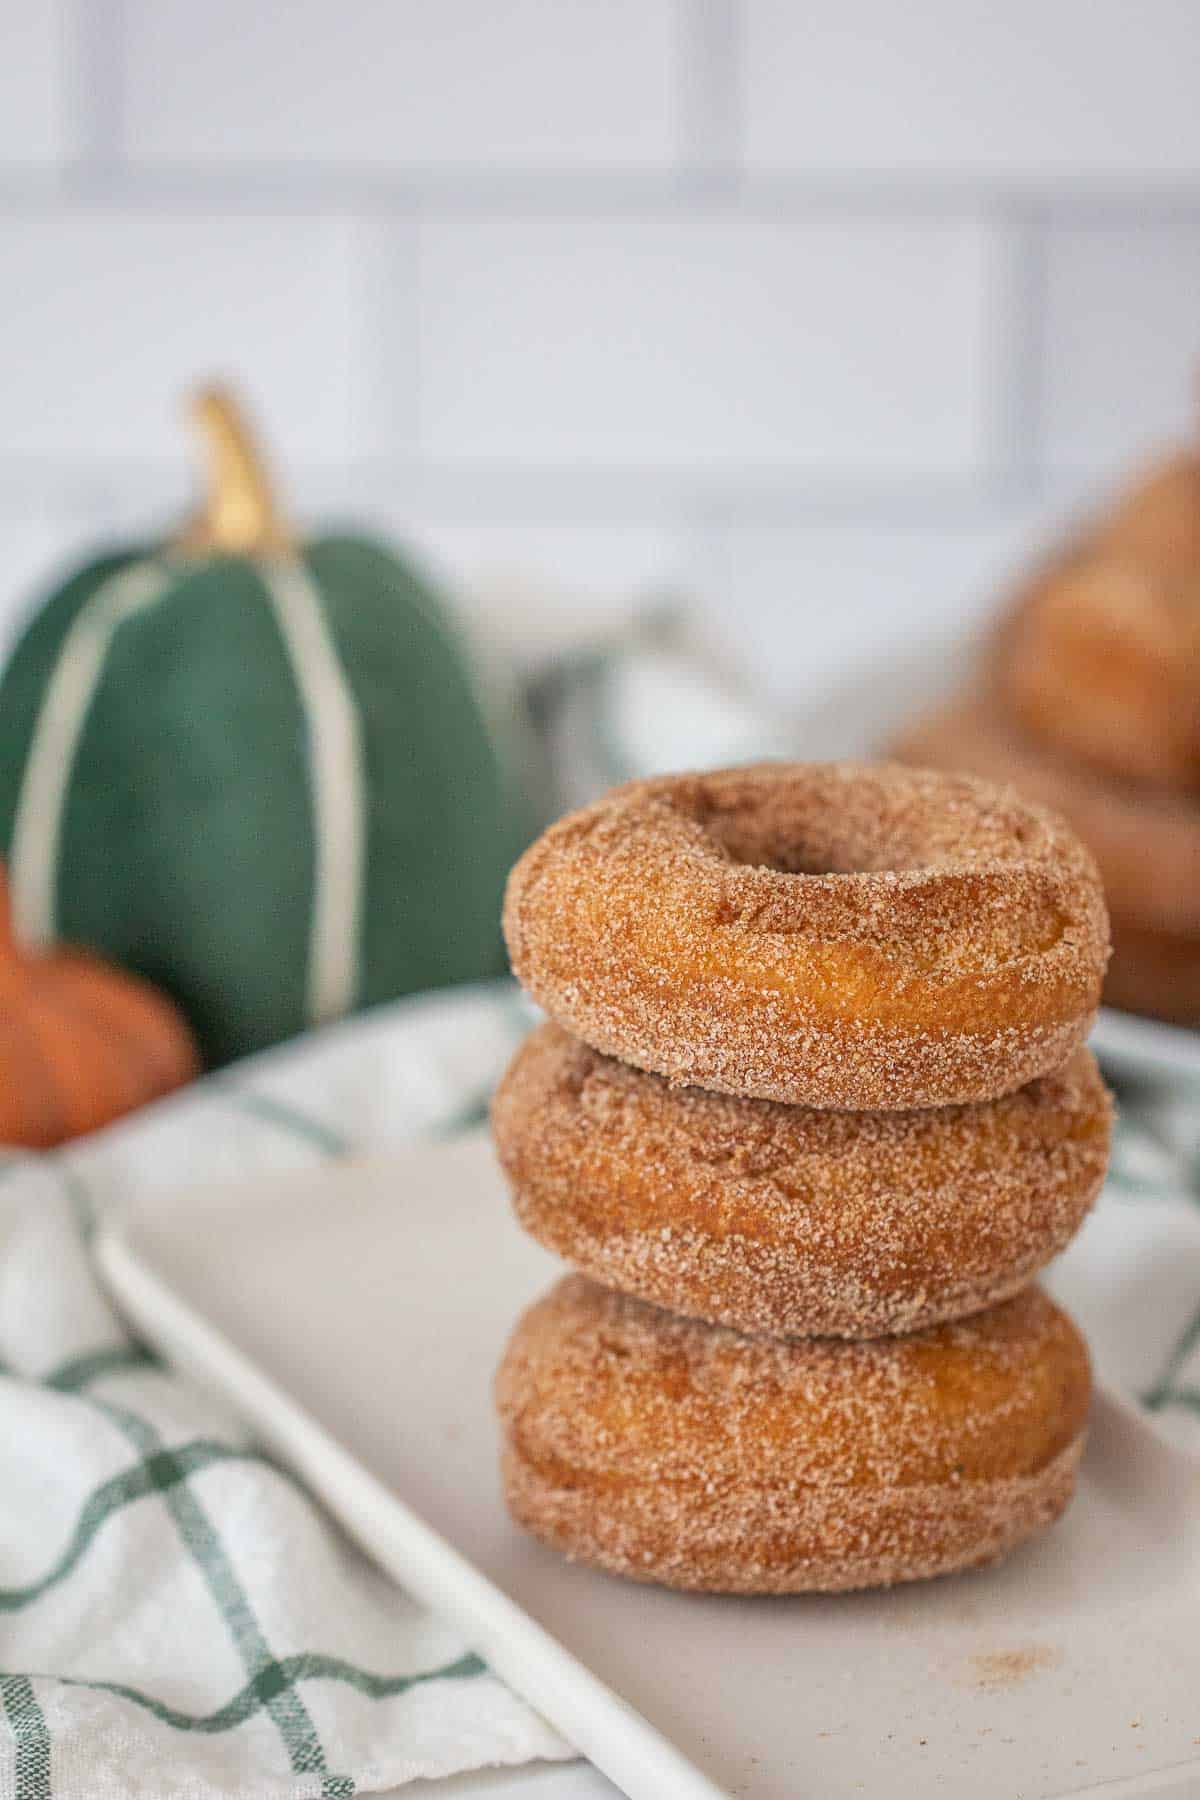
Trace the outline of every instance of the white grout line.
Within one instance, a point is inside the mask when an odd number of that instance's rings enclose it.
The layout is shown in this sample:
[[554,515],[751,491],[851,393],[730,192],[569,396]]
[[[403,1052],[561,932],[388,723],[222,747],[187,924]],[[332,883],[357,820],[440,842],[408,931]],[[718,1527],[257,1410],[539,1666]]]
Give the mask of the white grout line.
[[677,10],[681,40],[678,57],[681,150],[689,190],[697,201],[726,195],[738,184],[741,153],[741,43],[744,26],[740,0],[682,0]]
[[995,419],[997,437],[996,448],[1001,469],[1006,470],[1016,493],[1030,499],[1040,495],[1046,484],[1044,386],[1045,358],[1047,229],[1041,210],[1024,204],[1012,207],[996,222],[1005,260],[1000,277],[993,285],[992,302],[998,316]]
[[112,192],[120,183],[116,172],[121,146],[125,53],[125,24],[123,0],[69,0],[62,14],[62,28],[66,35],[67,97],[76,152],[64,172],[64,189],[70,194],[102,188]]
[[359,215],[338,223],[346,235],[347,329],[358,350],[348,380],[346,441],[357,446],[359,462],[412,460],[419,454],[418,275],[418,221]]
[[[380,513],[397,529],[406,519],[494,525],[634,526],[684,520],[720,525],[795,523],[802,526],[851,523],[973,529],[1005,515],[1029,498],[999,469],[979,478],[951,474],[923,479],[832,478],[819,470],[742,470],[701,477],[667,469],[465,466],[453,468],[401,456],[289,468],[288,491],[294,512],[303,520]],[[66,517],[144,519],[148,527],[186,502],[187,482],[180,463],[0,458],[0,518],[25,518],[31,504],[43,504]],[[1058,470],[1049,472],[1043,489],[1047,505],[1071,503],[1101,472]]]
[[[86,150],[63,185],[55,168],[0,170],[0,210],[45,212],[48,196],[66,210],[197,213],[404,216],[436,211],[450,215],[577,217],[695,215],[705,194],[694,169],[630,171],[521,169],[471,172],[424,167],[391,172],[374,168],[285,163],[141,163],[123,160],[114,151]],[[1080,223],[1126,230],[1166,225],[1200,227],[1200,182],[1147,176],[1133,183],[1094,178],[1038,180],[976,177],[951,171],[925,176],[866,169],[803,174],[735,174],[716,189],[721,208],[736,216],[799,219],[832,215],[940,218],[975,216],[998,207],[1037,208],[1049,229]],[[115,100],[104,102],[93,128],[108,141],[111,127],[102,124]],[[712,131],[737,131],[736,122],[718,128],[714,113]]]
[[987,217],[985,247],[986,269],[981,281],[985,304],[984,335],[978,374],[984,391],[978,404],[984,421],[981,455],[997,486],[1017,497],[1027,496],[1035,486],[1036,476],[1025,435],[1026,412],[1027,338],[1031,324],[1024,303],[1028,244],[1024,209],[1013,205],[997,208]]

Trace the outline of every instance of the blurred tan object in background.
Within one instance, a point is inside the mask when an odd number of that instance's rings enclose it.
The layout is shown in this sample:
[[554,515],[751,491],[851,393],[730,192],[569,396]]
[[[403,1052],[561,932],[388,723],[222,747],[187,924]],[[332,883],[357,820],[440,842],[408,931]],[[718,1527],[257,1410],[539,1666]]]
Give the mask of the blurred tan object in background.
[[1185,451],[1158,466],[1117,500],[1111,512],[1024,587],[998,627],[971,690],[960,701],[903,733],[892,752],[910,763],[962,769],[1011,784],[1066,816],[1091,848],[1101,869],[1113,923],[1114,952],[1104,992],[1109,1004],[1178,1023],[1200,1025],[1200,457]]
[[1003,635],[1007,652],[997,673],[1012,712],[1035,736],[1114,776],[1197,788],[1200,782],[1200,566],[1168,575],[1115,549],[1096,548],[1047,575],[1029,592]]
[[1167,789],[1105,779],[1078,761],[1039,746],[988,694],[976,690],[940,712],[931,714],[902,734],[894,749],[900,760],[932,767],[955,767],[997,783],[1012,783],[1028,797],[1065,815],[1087,843],[1101,868],[1110,909],[1139,928],[1200,940],[1200,807],[1187,796]]
[[1096,522],[1095,544],[1098,551],[1122,557],[1156,575],[1195,580],[1200,571],[1200,452],[1186,448],[1152,466],[1138,481],[1118,495],[1108,515]]

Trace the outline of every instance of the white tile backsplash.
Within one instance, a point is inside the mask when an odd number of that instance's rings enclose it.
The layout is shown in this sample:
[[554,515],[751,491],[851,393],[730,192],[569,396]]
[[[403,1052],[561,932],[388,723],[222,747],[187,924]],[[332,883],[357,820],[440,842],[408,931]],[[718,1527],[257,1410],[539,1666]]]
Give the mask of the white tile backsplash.
[[665,168],[674,162],[679,144],[677,60],[679,21],[676,0],[504,0],[353,0],[260,0],[249,8],[240,0],[126,0],[129,83],[125,145],[134,159],[283,161],[304,168],[312,163],[357,164],[388,168]]
[[1175,220],[1065,223],[1055,231],[1048,248],[1044,318],[1046,455],[1051,465],[1097,471],[1119,468],[1162,447],[1163,441],[1195,434],[1200,416],[1200,208],[1193,217]]
[[680,584],[697,593],[783,699],[827,681],[848,655],[981,610],[1032,536],[1148,446],[1193,428],[1200,349],[1200,16],[1191,0],[916,0],[447,0],[39,0],[0,0],[0,642],[29,572],[110,519],[151,529],[185,504],[193,463],[178,397],[197,376],[225,371],[242,381],[299,509],[359,514],[412,537],[483,614],[528,603],[518,634],[552,644],[578,621],[617,617],[639,590]]
[[421,414],[423,450],[437,462],[663,467],[706,472],[790,469],[870,477],[979,469],[992,429],[989,275],[993,246],[986,228],[972,221],[899,220],[878,216],[787,220],[710,216],[607,219],[456,219],[423,224],[419,249]]
[[512,519],[500,523],[401,511],[391,521],[430,570],[459,592],[466,609],[485,623],[493,623],[524,640],[529,634],[523,619],[512,616],[520,609],[536,620],[536,628],[556,638],[576,637],[580,620],[590,620],[599,635],[629,617],[640,604],[694,586],[697,574],[694,536],[683,521],[664,516],[661,522],[641,525]]
[[75,143],[69,115],[68,27],[65,0],[0,0],[0,172],[8,166],[24,167],[53,166],[71,153]]
[[714,535],[711,580],[701,582],[700,598],[716,630],[738,649],[764,689],[772,698],[800,707],[814,702],[862,658],[881,670],[893,664],[899,673],[910,655],[926,655],[976,630],[1016,581],[1026,561],[1056,528],[1060,509],[1051,504],[1006,506],[971,520],[904,524],[859,521],[788,526],[732,526]]
[[906,7],[867,0],[745,0],[745,146],[748,165],[755,170],[908,172],[954,178],[982,175],[1040,179],[1106,176],[1200,176],[1200,116],[1193,99],[1200,68],[1200,18],[1188,0],[1003,0],[920,0]]
[[243,382],[278,443],[289,455],[333,458],[361,453],[354,429],[362,410],[364,327],[351,257],[358,235],[345,221],[284,216],[175,217],[88,211],[6,218],[0,237],[0,294],[6,328],[0,336],[0,454],[82,458],[175,456],[181,443],[176,403],[181,389],[199,376],[224,373]]

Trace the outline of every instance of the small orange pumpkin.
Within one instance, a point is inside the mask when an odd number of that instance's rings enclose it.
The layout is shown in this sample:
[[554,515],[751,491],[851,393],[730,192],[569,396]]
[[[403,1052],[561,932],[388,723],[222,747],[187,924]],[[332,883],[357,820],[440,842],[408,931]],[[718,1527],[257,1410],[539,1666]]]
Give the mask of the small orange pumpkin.
[[63,948],[28,956],[12,937],[7,878],[0,867],[0,1143],[44,1149],[96,1129],[187,1082],[200,1071],[200,1059],[190,1032],[174,1005],[150,985],[82,949]]

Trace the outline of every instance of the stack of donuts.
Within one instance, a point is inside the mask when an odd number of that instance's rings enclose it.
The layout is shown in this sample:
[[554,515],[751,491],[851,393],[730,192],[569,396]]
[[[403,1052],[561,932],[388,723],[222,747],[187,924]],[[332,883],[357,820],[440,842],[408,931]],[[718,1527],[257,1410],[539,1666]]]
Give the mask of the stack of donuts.
[[1029,582],[1001,621],[972,691],[955,705],[911,730],[892,751],[905,762],[960,769],[1005,782],[1066,816],[1098,859],[1112,917],[1114,952],[1104,995],[1109,1004],[1178,1023],[1200,1026],[1200,454],[1184,452],[1153,469],[1083,536]]
[[1076,1231],[1100,1187],[1107,1163],[1111,1104],[1085,1041],[1109,950],[1106,911],[1093,861],[1058,817],[971,778],[888,766],[769,764],[630,784],[560,821],[529,849],[511,874],[503,922],[515,973],[549,1016],[520,1048],[493,1101],[493,1134],[521,1224],[575,1269],[516,1325],[497,1377],[506,1500],[516,1522],[565,1555],[641,1580],[710,1591],[778,1593],[885,1585],[990,1562],[1055,1520],[1072,1495],[1090,1389],[1087,1351],[1074,1326],[1031,1280]]

